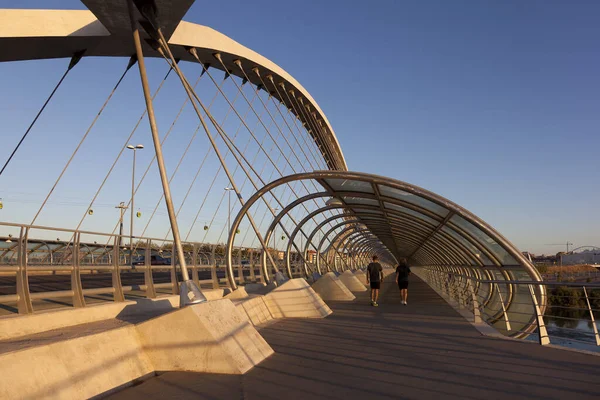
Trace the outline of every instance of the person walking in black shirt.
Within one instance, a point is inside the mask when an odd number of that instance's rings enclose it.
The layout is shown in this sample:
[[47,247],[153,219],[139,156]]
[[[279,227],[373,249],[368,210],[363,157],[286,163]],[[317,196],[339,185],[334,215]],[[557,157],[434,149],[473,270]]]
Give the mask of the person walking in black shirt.
[[367,274],[366,279],[371,288],[371,306],[378,306],[377,302],[380,288],[383,277],[383,269],[381,265],[378,261],[378,257],[373,255],[373,262],[370,263],[367,268]]
[[401,302],[403,305],[407,305],[408,285],[408,278],[411,272],[406,259],[401,259],[400,263],[396,269],[396,282],[399,287],[401,298]]

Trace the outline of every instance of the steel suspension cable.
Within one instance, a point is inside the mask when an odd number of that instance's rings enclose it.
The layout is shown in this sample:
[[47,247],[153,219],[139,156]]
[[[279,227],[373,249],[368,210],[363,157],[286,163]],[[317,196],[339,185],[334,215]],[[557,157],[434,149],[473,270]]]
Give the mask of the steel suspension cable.
[[[164,137],[162,139],[160,144],[163,145],[169,137],[174,127],[181,115],[189,99],[187,97],[183,103],[171,125]],[[144,172],[133,193],[134,197],[138,191],[146,177],[153,163],[156,159],[156,155],[153,155]],[[113,235],[119,226],[120,222],[117,222],[110,235]],[[203,74],[202,72],[195,83],[195,87],[198,84]],[[131,203],[131,198],[126,202],[126,207],[129,207]],[[172,65],[169,70],[173,69]]]
[[0,171],[0,176],[4,172],[7,167],[25,139],[52,98],[67,76],[68,74],[73,68],[80,61],[84,54],[85,50],[76,53],[72,56],[66,71],[64,73],[36,115],[31,123],[18,143],[10,155]]
[[[304,127],[307,123],[302,121],[299,117],[303,114],[306,120],[305,112],[298,112],[297,102],[295,105],[294,102],[290,97],[290,93],[292,93],[295,100],[295,93],[291,90],[286,90],[283,82],[281,82],[280,85],[287,98],[293,109],[295,114],[294,123],[297,127],[296,120],[300,121]],[[325,161],[325,152],[321,149],[320,145],[316,142],[316,138],[312,138],[310,141],[323,157],[323,161]],[[310,135],[311,129],[305,128],[305,129]],[[325,162],[325,169],[329,169]],[[311,130],[314,132],[320,132],[313,129]],[[310,121],[307,122],[310,123]]]
[[[173,180],[176,175],[183,160],[187,154],[192,144],[196,137],[201,125],[199,124],[196,129],[186,148],[179,161],[169,180],[169,184]],[[151,222],[160,204],[164,197],[164,194],[161,195],[155,206],[153,211],[141,235],[143,237]],[[210,104],[209,103],[208,109],[210,110],[214,103],[218,95],[218,91],[213,97]],[[170,233],[170,227],[169,230]]]
[[[99,187],[92,199],[87,209],[84,213],[80,221],[75,230],[76,232],[81,226],[88,214],[87,210],[91,209],[100,193],[118,162],[126,147],[141,123],[147,112],[145,107],[141,115],[134,127],[122,146],[114,161],[112,165],[108,171]],[[152,97],[153,101],[157,95],[160,91],[171,72],[173,68],[169,68],[163,79],[154,93]]]
[[[260,100],[263,106],[267,111],[271,119],[275,124],[280,134],[290,149],[292,153],[300,165],[302,164],[296,153],[291,145],[287,139],[284,135],[283,132],[273,117],[273,115],[269,112],[267,107],[261,98]],[[235,63],[242,72],[246,80],[249,80],[249,78],[242,66],[241,61],[237,60]],[[215,56],[219,61],[224,68],[226,68],[218,52]],[[291,166],[293,171],[296,172],[296,171],[291,163],[288,158],[284,156],[289,165]],[[313,188],[318,189],[315,182],[311,181]],[[302,181],[302,185],[308,193],[308,189]],[[283,153],[283,150],[278,146],[277,146],[280,152]],[[266,86],[261,78],[263,85],[266,89]],[[259,117],[259,120],[264,127],[262,121]],[[255,114],[258,118],[258,114],[253,110]]]
[[[293,166],[289,160],[285,155],[283,151],[277,142],[273,137],[268,129],[265,129],[273,142],[280,152],[282,154],[284,154],[284,159],[286,160],[287,164],[291,166],[292,170],[295,174],[296,171]],[[278,171],[281,177],[282,176],[284,175],[277,165],[272,159],[268,153],[261,147],[262,149],[265,154],[272,164]],[[253,136],[257,143],[258,143],[254,134],[244,122],[244,124],[249,133]],[[263,123],[261,118],[258,117],[258,115],[254,109],[252,109],[254,113],[257,117],[260,123],[265,127],[264,123]],[[203,64],[197,56],[197,53],[194,55],[195,51],[193,54],[196,59],[202,66]],[[301,183],[305,190],[308,192],[308,188],[306,187],[305,183],[301,181]],[[253,169],[251,165],[246,161],[246,162],[252,170]],[[259,178],[263,184],[264,185],[265,183],[260,177]],[[231,104],[227,99],[225,95],[223,94],[227,101]],[[214,81],[209,73],[209,77]],[[239,113],[235,112],[238,116],[239,118]],[[215,128],[219,131],[219,127]],[[219,57],[215,56],[219,60],[220,56]],[[223,136],[224,132],[223,133],[219,132]],[[258,191],[258,189],[255,184],[255,187]],[[306,236],[304,232],[302,233]],[[243,158],[243,154],[241,154],[242,156]],[[291,187],[289,184],[287,185]],[[302,206],[305,207],[305,205]],[[293,153],[293,148],[292,151]]]
[[[267,208],[266,206],[263,216],[260,221],[258,226],[261,227],[266,216],[269,211],[270,207],[270,204]],[[260,172],[260,176],[263,176],[262,175],[266,166],[268,162],[269,161],[265,159],[263,166],[263,167]],[[275,169],[273,169],[267,181],[271,181],[274,174],[275,173]],[[242,190],[248,180],[248,176],[247,176],[244,181],[242,185]],[[221,238],[224,232],[223,228],[217,242],[220,241]],[[244,237],[240,243],[243,243],[249,231],[247,231]],[[280,153],[276,161],[277,162],[278,162],[282,155]],[[229,209],[229,213],[233,210],[234,206],[233,205],[230,211]],[[270,151],[272,151],[274,146],[275,145],[272,145]],[[286,166],[284,164],[283,171],[285,171]],[[257,154],[261,151],[260,150],[259,148]],[[266,133],[265,136],[266,138]]]
[[[301,129],[297,127],[296,121],[297,119],[299,120],[300,113],[298,112],[294,103],[291,99],[289,95],[289,92],[285,89],[285,85],[281,82],[281,86],[288,100],[288,101],[291,105],[296,113],[296,115],[294,119],[293,117],[294,124],[300,132],[302,130]],[[318,150],[318,145],[316,144],[314,139],[309,141],[312,142],[315,147],[316,145]],[[319,150],[319,151],[323,156],[323,152]],[[288,112],[291,113],[291,112],[288,108]],[[312,151],[311,154],[315,154]],[[326,167],[325,169],[330,169]]]
[[[261,177],[268,162],[266,158],[260,171],[257,175]],[[257,156],[260,154],[261,149],[259,146],[256,153],[253,158],[252,165],[254,165]],[[247,175],[242,185],[241,189],[242,191],[249,179],[249,175]],[[266,138],[268,136],[266,132],[262,139],[260,144],[263,145]],[[223,228],[218,240],[220,240],[224,232]],[[273,150],[275,144],[272,144],[269,153]],[[228,211],[231,212],[235,207],[235,205]],[[281,152],[276,162],[277,163],[281,156]],[[267,125],[269,129],[272,123],[272,122]],[[262,226],[262,219],[258,227]],[[275,171],[274,169],[271,174],[271,177]],[[261,90],[257,89],[256,92],[257,93]],[[248,231],[246,231],[245,238],[247,235]],[[236,170],[240,166],[236,166]],[[259,124],[257,120],[257,126]],[[249,140],[253,140],[250,137]],[[222,198],[224,198],[224,193]],[[265,210],[265,212],[267,211],[269,210]],[[285,171],[285,165],[284,168]],[[261,114],[262,116],[262,111]],[[242,241],[243,242],[244,238]]]
[[95,124],[106,107],[117,89],[130,69],[136,62],[136,58],[132,56],[129,61],[125,70],[115,85],[97,114],[83,136],[79,143],[61,172],[59,176],[50,190],[40,208],[34,217],[30,225],[33,226],[39,215],[69,166],[75,156],[88,136]]
[[[301,165],[302,164],[298,156],[294,150],[290,143],[284,135],[282,130],[277,123],[275,119],[262,99],[260,99],[261,103],[266,110],[269,116],[274,123],[285,142],[290,149],[292,154]],[[241,61],[237,60],[236,64],[243,74],[245,78],[249,80],[249,78],[242,66]],[[263,81],[263,85],[266,89],[266,86]],[[223,64],[221,60],[219,59],[221,62]],[[262,83],[262,77],[261,80]]]
[[[186,236],[186,240],[187,240],[193,229],[196,223],[206,201],[213,187],[220,172],[221,172],[223,168],[220,164],[219,167],[210,185],[196,214]],[[241,121],[236,130],[235,136],[237,136],[241,128],[242,124]],[[216,211],[212,216],[211,223],[208,225],[211,226],[213,221],[216,215]],[[229,148],[225,154],[225,160],[230,152]],[[204,236],[202,243],[206,239],[207,231]],[[245,117],[249,111],[249,107],[246,112]],[[228,109],[228,113],[232,109]],[[249,140],[246,146],[248,146]]]
[[[252,165],[246,158],[243,153],[241,153],[237,147],[218,125],[219,124],[215,124],[215,127],[219,133],[225,139],[230,142],[232,147],[236,149],[236,151],[258,178],[264,186],[265,183],[261,176],[257,174]],[[266,152],[265,154],[271,162],[280,175],[283,176],[282,171],[277,167],[277,163],[273,162],[269,155]],[[271,194],[279,205],[283,208],[284,206],[278,198],[272,193]],[[270,206],[267,202],[264,195],[262,199],[269,208],[274,216],[275,215]],[[289,234],[281,222],[280,225],[285,233],[289,238]],[[298,197],[299,197],[293,188],[293,187],[288,184],[293,193]],[[308,212],[306,205],[302,202],[302,207]],[[258,190],[258,186],[252,181],[255,190]],[[308,237],[305,232],[302,229],[301,232],[307,239]],[[296,222],[293,217],[289,216],[295,224]],[[306,190],[309,191],[306,187],[303,182],[301,182]],[[291,163],[286,159],[288,161],[287,164],[291,166]],[[254,137],[253,133],[251,132],[249,133]],[[208,118],[211,118],[210,114]],[[263,240],[260,237],[259,240]],[[295,243],[293,247],[296,247]],[[317,204],[315,200],[315,204]]]
[[[184,87],[188,93],[200,120],[216,152],[219,156],[220,161],[221,161],[232,185],[238,196],[239,200],[243,205],[244,201],[237,187],[233,178],[226,167],[221,155],[211,134],[204,122],[204,120],[197,107],[193,101],[194,97],[198,103],[203,109],[209,119],[219,134],[226,140],[226,145],[229,141],[228,147],[231,146],[235,149],[239,156],[241,156],[248,165],[253,171],[256,175],[256,172],[252,166],[248,162],[244,155],[239,150],[237,147],[226,134],[216,121],[214,119],[210,113],[206,112],[206,108],[193,89],[183,74],[176,65],[172,64],[176,71]],[[162,34],[159,28],[157,33],[160,35],[161,45],[160,52],[167,62],[171,63],[174,59],[167,43]],[[264,249],[266,245],[259,232],[251,215],[246,215],[253,229],[259,238],[260,242]],[[194,48],[188,49],[193,56],[204,66],[200,61]],[[268,257],[276,268],[277,268],[270,254],[267,254]],[[283,225],[281,226],[285,233],[289,236],[289,234]],[[239,165],[245,170],[237,156],[236,157],[238,160]],[[248,129],[249,133],[256,139],[252,131]],[[251,180],[254,186],[258,191],[258,188],[252,179]],[[248,101],[246,97],[242,92],[242,95],[247,103]],[[234,112],[240,117],[238,112],[234,108]],[[231,107],[231,102],[224,96],[230,105]],[[275,197],[276,201],[281,204],[281,202]],[[266,132],[271,134],[265,126]],[[258,177],[264,184],[264,182],[260,176]],[[244,125],[248,128],[246,123],[244,121]],[[267,202],[266,201],[263,196],[263,201]],[[278,168],[274,163],[274,167]],[[302,232],[305,236],[307,235],[303,232]],[[168,61],[170,57],[171,61]],[[254,108],[253,110],[256,114]],[[289,165],[289,160],[285,159],[288,161]],[[249,174],[245,171],[247,175]]]
[[[200,127],[198,126],[195,130],[187,146],[179,160],[168,181],[169,185],[176,175],[180,167],[190,148],[196,137]],[[143,237],[151,222],[164,197],[164,192],[159,198],[152,212],[150,217],[143,230],[140,236]]]
[[[278,112],[281,116],[284,122],[292,134],[293,138],[295,139],[302,151],[307,160],[310,164],[312,169],[315,170],[313,164],[309,160],[309,158],[304,149],[300,144],[290,125],[288,123],[280,108],[283,103],[279,101],[279,106],[273,98],[273,101],[276,106]],[[267,78],[273,86],[278,96],[283,100],[283,97],[274,81],[272,75],[268,75]],[[294,125],[303,140],[305,145],[308,145],[304,139],[304,135],[302,131],[298,127],[294,118]],[[253,72],[258,76],[265,87],[267,87],[258,69]],[[310,153],[315,161],[317,166],[321,167],[318,160],[313,152]],[[291,115],[291,111],[286,106],[287,116]]]
[[[325,147],[326,147],[330,154],[334,154],[331,148],[330,143],[326,140],[327,136],[324,131],[322,127],[314,118],[309,118],[312,116],[309,110],[305,108],[301,97],[299,101],[293,90],[291,93],[298,106],[305,118],[305,121],[313,126],[313,130],[320,132],[322,137],[324,141],[323,143]],[[299,102],[302,105],[298,105]]]
[[[240,203],[244,204],[244,201],[231,174],[226,166],[223,157],[198,108],[196,104],[193,100],[196,99],[201,106],[216,128],[218,125],[210,113],[206,113],[206,109],[197,95],[183,74],[174,61],[175,61],[168,44],[162,33],[160,28],[158,28],[156,33],[160,36],[160,53],[174,68],[184,87],[191,101],[203,127],[224,169],[228,176],[230,182],[236,193]],[[257,235],[261,235],[258,230],[251,215],[246,215]],[[266,249],[266,245],[261,237],[261,243]],[[269,257],[273,264],[275,264],[273,258]],[[232,286],[236,287],[234,280]]]
[[[201,168],[210,153],[213,150],[209,147],[206,152],[203,161],[194,178],[182,202],[177,211],[176,216],[178,216],[186,201],[197,178],[199,174]],[[198,215],[201,210],[212,187],[221,169],[220,165],[206,194],[198,212]],[[228,109],[225,115],[221,124],[224,124],[230,114],[230,110]],[[238,136],[239,128],[234,135],[234,139]],[[225,154],[225,160],[229,154],[229,150]],[[165,237],[167,237],[170,232],[170,228],[169,228]],[[197,218],[197,215],[192,225],[192,229]],[[187,241],[189,234],[189,230],[185,240]],[[234,97],[234,105],[237,99],[237,94],[235,99]],[[225,79],[230,75],[226,74]],[[209,111],[211,107],[209,104]]]
[[[233,147],[236,151],[244,160],[256,175],[256,172],[252,166],[248,162],[243,154],[231,140],[215,120],[210,113],[206,112],[206,108],[195,92],[191,87],[181,72],[175,65],[176,71],[180,79],[190,98],[195,98],[198,103],[202,108],[221,137],[225,140],[228,147]],[[210,132],[205,124],[201,115],[194,102],[193,104],[198,116],[202,123],[209,138],[222,163],[232,185],[238,196],[239,201],[244,205],[244,201],[237,187],[233,178],[226,167]],[[246,215],[253,229],[257,235],[262,246],[266,249],[266,244],[263,240],[259,232],[251,215]],[[162,51],[161,53],[167,62],[169,61],[163,52],[167,51],[172,61],[173,57],[165,39],[161,36],[162,46]],[[267,254],[268,257],[277,270],[276,265],[270,254]],[[248,173],[245,169],[237,156],[238,163],[244,170],[249,177]],[[194,49],[193,48],[189,50],[198,59]],[[256,190],[258,190],[258,188],[254,181],[251,179],[252,183]],[[252,131],[248,129],[249,133],[256,139],[256,138]],[[286,233],[289,236],[283,224],[281,227]],[[234,108],[234,111],[239,118],[239,113]],[[230,105],[231,107],[231,102],[224,96]],[[244,94],[241,95],[248,101]],[[268,129],[266,129],[267,133],[270,135]],[[262,179],[259,175],[258,177],[262,182]],[[275,199],[280,203],[280,202],[276,197]],[[263,201],[266,201],[263,196]],[[244,125],[247,126],[244,121]],[[160,29],[158,33],[160,34]],[[273,165],[277,168],[275,164]],[[269,207],[268,202],[267,205]]]

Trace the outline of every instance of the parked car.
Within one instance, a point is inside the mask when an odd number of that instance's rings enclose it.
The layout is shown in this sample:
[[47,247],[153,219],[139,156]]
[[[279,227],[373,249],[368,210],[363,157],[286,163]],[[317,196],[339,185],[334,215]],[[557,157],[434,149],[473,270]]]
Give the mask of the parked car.
[[[153,265],[171,265],[171,259],[169,258],[165,258],[159,255],[151,255],[150,258],[150,264]],[[146,256],[144,256],[136,258],[132,263],[132,266],[143,266],[146,264],[145,257]]]

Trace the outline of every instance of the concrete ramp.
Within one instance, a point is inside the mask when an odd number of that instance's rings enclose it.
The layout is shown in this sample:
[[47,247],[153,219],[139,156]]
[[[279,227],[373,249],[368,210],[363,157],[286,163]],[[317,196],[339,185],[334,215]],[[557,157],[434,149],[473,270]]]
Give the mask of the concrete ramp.
[[311,285],[315,292],[318,293],[321,298],[326,301],[351,301],[355,299],[355,297],[352,293],[333,272],[328,272]]
[[263,325],[273,320],[274,318],[266,303],[264,296],[256,295],[252,295],[248,297],[232,300],[238,310],[246,314],[251,323],[255,326]]
[[366,280],[366,271],[360,270],[358,270],[354,272],[354,276],[359,280],[359,282],[365,285],[367,285]]
[[347,270],[338,277],[346,287],[352,292],[363,292],[367,290],[366,286],[349,270]]
[[238,299],[243,299],[249,297],[249,295],[246,290],[243,286],[241,286],[236,289],[238,290],[231,291],[224,296],[224,298],[232,300],[232,301]]
[[229,374],[243,374],[272,354],[273,350],[249,321],[245,314],[240,312],[230,300],[216,300],[186,307],[140,324],[137,327],[143,349],[157,371],[190,371]]
[[323,300],[308,284],[304,279],[300,278],[290,280],[268,293],[264,298],[267,306],[274,318],[322,318],[332,313],[331,310]]

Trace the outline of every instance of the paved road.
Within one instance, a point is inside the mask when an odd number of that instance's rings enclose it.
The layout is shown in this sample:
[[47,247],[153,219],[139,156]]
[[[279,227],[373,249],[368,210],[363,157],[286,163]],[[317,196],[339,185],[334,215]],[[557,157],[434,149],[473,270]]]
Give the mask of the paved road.
[[[71,290],[71,276],[67,274],[30,275],[28,279],[31,293]],[[112,277],[111,273],[102,272],[93,274],[85,273],[81,275],[83,289],[107,288],[112,286]],[[49,299],[38,299],[33,301],[34,311],[73,307],[72,297],[61,297]],[[144,285],[144,271],[121,272],[121,281],[123,286],[135,286]],[[0,276],[0,295],[16,295],[16,276]],[[113,302],[113,294],[102,294],[100,295],[85,295],[86,304],[90,304],[102,302]],[[171,272],[153,270],[153,284],[171,283]],[[15,302],[3,302],[0,297],[0,316],[19,313]],[[202,287],[212,288],[211,270],[199,270],[198,275]],[[139,289],[124,293],[126,298],[131,299],[145,296],[145,292]],[[156,292],[160,295],[172,294],[170,288],[158,288]],[[222,281],[226,276],[226,272],[222,269],[217,271],[217,275]],[[250,279],[250,270],[246,268],[243,272],[246,280]],[[178,281],[182,280],[181,274],[177,272]]]
[[331,303],[334,314],[324,320],[285,320],[262,328],[261,333],[277,353],[243,376],[222,375],[185,372],[168,372],[112,396],[111,400],[136,399],[332,399],[516,399],[600,399],[600,357],[551,348],[542,348],[538,344],[483,337],[424,283],[413,276],[410,288],[408,307],[400,305],[395,285],[391,283],[384,284],[384,294],[379,308],[369,307],[366,293],[350,303]]

